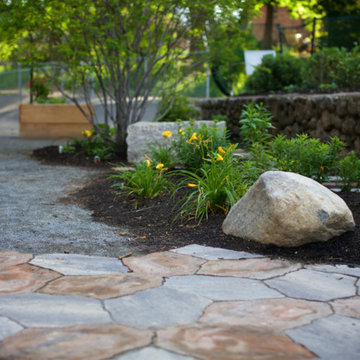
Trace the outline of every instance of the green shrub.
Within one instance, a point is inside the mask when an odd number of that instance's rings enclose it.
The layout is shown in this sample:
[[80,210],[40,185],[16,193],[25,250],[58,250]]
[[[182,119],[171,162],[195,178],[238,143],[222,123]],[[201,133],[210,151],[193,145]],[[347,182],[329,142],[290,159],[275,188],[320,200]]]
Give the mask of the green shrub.
[[332,74],[333,79],[336,84],[340,87],[355,87],[360,86],[360,48],[358,44],[350,51],[346,51],[346,49],[339,50],[341,55],[336,66],[336,70]]
[[310,58],[306,60],[303,70],[303,83],[306,88],[317,88],[321,85],[331,85],[334,81],[333,75],[336,71],[337,65],[341,56],[340,51],[336,48],[325,48],[314,53]]
[[339,161],[337,168],[339,177],[340,175],[342,185],[342,189],[349,190],[354,186],[359,187],[360,181],[360,159],[356,155],[353,150],[349,155]]
[[174,156],[174,152],[173,148],[170,143],[169,145],[168,139],[172,137],[173,136],[171,132],[169,131],[165,131],[162,133],[163,137],[163,143],[159,143],[155,145],[150,147],[150,156],[155,162],[164,164],[165,167],[170,168],[174,167],[176,165],[177,161],[176,157]]
[[181,95],[177,95],[176,97],[170,96],[163,99],[160,105],[160,110],[159,108],[158,115],[166,114],[158,121],[165,122],[172,122],[181,120],[183,121],[188,120],[195,119],[199,116],[200,112],[193,107],[189,99],[185,96]]
[[309,177],[313,178],[320,182],[326,181],[328,176],[335,171],[340,158],[340,151],[344,148],[345,144],[336,137],[332,138],[329,143],[322,143],[319,139],[311,138],[305,134],[301,134],[291,139],[287,139],[282,135],[278,135],[274,140],[263,146],[254,146],[251,150],[251,158],[257,168],[263,168],[264,171],[272,169],[294,172]]
[[274,128],[271,123],[272,116],[271,112],[264,107],[262,103],[256,104],[251,103],[246,105],[244,110],[242,111],[240,121],[239,120],[241,134],[245,143],[248,148],[252,145],[256,143],[263,143],[271,137],[268,131],[269,129]]
[[302,83],[302,72],[303,60],[287,54],[277,54],[277,56],[267,55],[262,58],[261,64],[256,67],[252,75],[245,81],[245,91],[252,93],[260,93],[272,91],[278,91],[290,86],[300,87]]

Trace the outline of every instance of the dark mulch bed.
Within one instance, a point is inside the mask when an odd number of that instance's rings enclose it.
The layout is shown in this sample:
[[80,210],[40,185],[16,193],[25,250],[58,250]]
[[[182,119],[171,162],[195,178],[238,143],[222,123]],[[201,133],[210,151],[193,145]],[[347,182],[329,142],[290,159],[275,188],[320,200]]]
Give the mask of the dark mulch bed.
[[[122,194],[117,196],[115,190],[111,187],[112,181],[106,178],[106,174],[110,171],[109,165],[103,164],[94,164],[93,160],[64,154],[56,157],[57,149],[50,147],[33,152],[35,157],[52,164],[99,167],[99,175],[92,182],[72,196],[71,200],[93,211],[93,220],[127,229],[122,235],[131,235],[132,242],[141,248],[144,253],[166,250],[191,244],[196,244],[264,254],[274,258],[280,257],[305,262],[360,264],[360,228],[357,224],[355,232],[349,232],[323,243],[316,243],[294,248],[281,248],[271,245],[265,245],[231,236],[225,235],[220,229],[225,216],[221,214],[211,215],[208,220],[198,225],[194,222],[178,223],[171,226],[174,215],[173,204],[169,200],[169,196],[157,197],[153,199],[135,199]],[[352,212],[356,223],[360,225],[360,193],[342,192],[338,194],[345,200]]]

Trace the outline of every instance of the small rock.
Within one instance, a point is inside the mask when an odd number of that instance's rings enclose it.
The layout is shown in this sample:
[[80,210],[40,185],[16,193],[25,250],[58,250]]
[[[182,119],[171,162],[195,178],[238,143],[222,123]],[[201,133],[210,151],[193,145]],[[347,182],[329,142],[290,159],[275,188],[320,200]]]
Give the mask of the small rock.
[[355,224],[351,211],[340,197],[322,185],[311,179],[294,173],[278,171],[270,171],[261,175],[245,196],[232,207],[223,224],[222,229],[227,234],[267,244],[273,244],[286,247],[300,246],[311,242],[326,241],[345,232],[354,230]]

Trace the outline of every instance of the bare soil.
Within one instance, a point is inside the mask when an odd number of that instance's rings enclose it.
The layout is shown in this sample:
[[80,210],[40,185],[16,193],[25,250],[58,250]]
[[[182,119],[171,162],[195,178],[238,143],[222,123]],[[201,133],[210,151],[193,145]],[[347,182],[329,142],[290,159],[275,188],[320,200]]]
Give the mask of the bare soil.
[[[225,214],[213,214],[199,225],[194,221],[179,222],[173,223],[172,221],[176,213],[174,209],[174,201],[169,200],[169,195],[160,196],[153,199],[140,199],[117,193],[111,186],[114,182],[106,177],[111,172],[111,165],[105,163],[95,164],[92,158],[84,156],[74,156],[70,154],[58,154],[57,148],[53,147],[34,150],[34,157],[48,164],[57,164],[86,167],[98,168],[99,174],[85,187],[72,195],[70,200],[92,211],[92,218],[96,221],[127,229],[126,235],[131,234],[132,242],[143,253],[162,251],[191,244],[197,244],[262,254],[275,258],[284,258],[307,263],[332,263],[339,264],[360,265],[360,212],[360,193],[348,192],[337,193],[344,200],[352,211],[356,225],[355,231],[346,233],[323,243],[313,243],[299,247],[287,248],[281,248],[274,245],[266,245],[223,234],[221,227]],[[120,162],[120,159],[113,158],[112,163]]]

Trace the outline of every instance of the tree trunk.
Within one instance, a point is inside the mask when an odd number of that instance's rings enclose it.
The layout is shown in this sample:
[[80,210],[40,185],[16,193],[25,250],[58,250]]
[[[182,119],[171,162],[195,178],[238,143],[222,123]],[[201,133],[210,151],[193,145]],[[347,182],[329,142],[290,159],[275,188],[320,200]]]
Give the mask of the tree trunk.
[[127,160],[127,145],[126,141],[127,133],[127,126],[125,125],[125,121],[121,121],[124,119],[118,119],[118,115],[117,114],[116,132],[116,136],[115,140],[117,145],[117,151],[120,157],[125,161]]
[[272,33],[273,29],[274,11],[274,5],[270,3],[265,5],[266,13],[266,17],[265,24],[264,33],[262,41],[262,49],[271,49],[272,47]]

